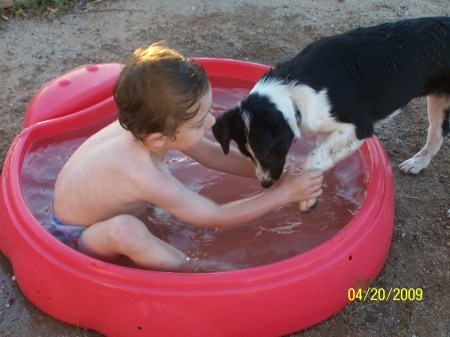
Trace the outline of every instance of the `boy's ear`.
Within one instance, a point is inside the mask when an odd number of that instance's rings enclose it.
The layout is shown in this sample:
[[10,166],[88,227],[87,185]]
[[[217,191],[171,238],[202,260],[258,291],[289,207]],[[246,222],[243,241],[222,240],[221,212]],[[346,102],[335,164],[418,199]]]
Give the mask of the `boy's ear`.
[[144,143],[148,146],[157,148],[161,148],[165,146],[168,139],[169,138],[165,135],[159,132],[155,132],[157,133],[152,133],[148,135],[145,139]]
[[227,154],[229,153],[229,146],[231,139],[231,133],[232,123],[231,121],[235,113],[232,112],[236,109],[227,111],[220,116],[216,118],[216,121],[212,128],[213,135],[220,144],[224,153]]

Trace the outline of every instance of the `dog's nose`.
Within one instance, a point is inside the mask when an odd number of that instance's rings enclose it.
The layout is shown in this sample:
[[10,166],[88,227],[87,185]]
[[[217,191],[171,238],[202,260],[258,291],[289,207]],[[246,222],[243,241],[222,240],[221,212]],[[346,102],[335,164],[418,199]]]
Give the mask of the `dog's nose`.
[[272,186],[273,185],[273,181],[271,180],[262,180],[261,182],[261,186],[264,188],[268,188]]

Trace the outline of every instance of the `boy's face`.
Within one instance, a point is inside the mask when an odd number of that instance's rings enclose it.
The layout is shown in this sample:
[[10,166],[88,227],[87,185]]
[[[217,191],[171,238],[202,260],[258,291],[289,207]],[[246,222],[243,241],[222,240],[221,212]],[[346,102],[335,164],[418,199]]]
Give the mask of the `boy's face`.
[[210,128],[214,125],[215,119],[210,112],[212,104],[212,90],[208,89],[207,93],[198,100],[187,112],[198,111],[194,117],[180,126],[177,131],[176,138],[173,142],[176,148],[180,150],[189,148],[199,142]]

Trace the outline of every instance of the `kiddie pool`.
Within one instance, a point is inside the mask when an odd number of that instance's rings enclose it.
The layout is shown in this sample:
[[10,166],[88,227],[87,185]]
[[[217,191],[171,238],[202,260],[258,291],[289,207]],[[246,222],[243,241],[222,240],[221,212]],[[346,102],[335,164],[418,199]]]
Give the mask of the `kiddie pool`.
[[[9,149],[2,171],[0,197],[0,248],[12,264],[18,284],[27,298],[43,311],[58,319],[74,325],[92,329],[108,336],[223,336],[280,336],[309,327],[333,315],[349,303],[348,288],[358,288],[376,278],[386,260],[392,235],[394,205],[392,172],[385,153],[375,137],[368,139],[359,151],[365,166],[367,177],[367,193],[359,211],[347,225],[330,239],[304,253],[282,261],[257,267],[225,272],[205,273],[181,273],[148,271],[107,263],[84,255],[62,244],[45,231],[28,209],[22,194],[21,169],[26,154],[37,142],[48,137],[67,136],[73,129],[87,129],[114,119],[116,110],[111,90],[123,66],[117,62],[80,67],[46,84],[33,98],[27,110],[23,129]],[[220,80],[246,79],[252,84],[269,68],[263,65],[235,60],[199,58],[195,60],[204,66],[213,86]]]

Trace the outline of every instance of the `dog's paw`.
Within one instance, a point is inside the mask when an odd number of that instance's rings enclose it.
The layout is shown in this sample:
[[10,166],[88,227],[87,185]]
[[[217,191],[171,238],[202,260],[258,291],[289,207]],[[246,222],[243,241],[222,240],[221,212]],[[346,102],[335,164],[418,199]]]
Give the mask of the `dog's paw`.
[[423,157],[415,156],[400,164],[399,167],[402,173],[409,174],[417,174],[428,166],[429,161],[427,162]]
[[317,199],[310,199],[308,200],[302,201],[299,203],[299,207],[301,212],[306,213],[310,212],[312,209],[316,207],[317,203]]

